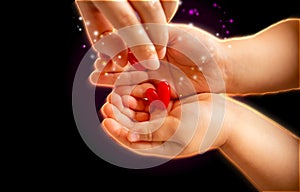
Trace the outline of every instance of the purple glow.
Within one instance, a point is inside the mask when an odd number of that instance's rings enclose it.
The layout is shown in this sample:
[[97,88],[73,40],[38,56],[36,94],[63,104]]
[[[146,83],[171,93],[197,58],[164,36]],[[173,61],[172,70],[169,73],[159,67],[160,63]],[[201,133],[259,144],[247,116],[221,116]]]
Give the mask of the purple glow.
[[198,16],[199,15],[199,11],[198,13],[197,9],[193,8],[195,9],[190,9],[189,11],[189,15],[194,15]]
[[232,19],[230,19],[229,22],[232,23],[235,21]]
[[218,6],[217,3],[213,3],[213,7],[217,7]]
[[86,48],[86,45],[84,44],[83,43],[82,48]]

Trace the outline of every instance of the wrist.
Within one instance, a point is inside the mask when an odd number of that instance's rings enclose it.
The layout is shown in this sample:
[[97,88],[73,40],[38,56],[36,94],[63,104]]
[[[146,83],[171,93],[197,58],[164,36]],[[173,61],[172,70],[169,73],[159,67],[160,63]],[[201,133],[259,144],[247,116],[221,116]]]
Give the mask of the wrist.
[[225,82],[225,88],[226,88],[225,92],[230,94],[231,93],[235,93],[240,91],[236,90],[240,87],[240,83],[237,79],[235,75],[239,74],[238,73],[233,71],[237,70],[236,69],[236,67],[233,67],[238,63],[237,58],[237,54],[239,50],[234,49],[234,41],[230,40],[221,40],[219,44],[219,49],[218,54],[219,52],[218,64],[222,70],[224,82]]
[[[211,109],[211,111],[205,111],[205,114],[200,114],[200,122],[206,124],[200,127],[208,127],[204,130],[200,129],[205,132],[204,136],[201,140],[202,142],[200,151],[204,151],[208,149],[217,149],[221,147],[227,143],[230,138],[231,133],[234,125],[234,120],[236,116],[236,111],[235,107],[229,99],[229,98],[223,95],[217,94],[210,94],[212,99],[209,103],[210,107],[205,107]],[[202,119],[210,119],[206,123]],[[208,148],[204,146],[211,146]]]

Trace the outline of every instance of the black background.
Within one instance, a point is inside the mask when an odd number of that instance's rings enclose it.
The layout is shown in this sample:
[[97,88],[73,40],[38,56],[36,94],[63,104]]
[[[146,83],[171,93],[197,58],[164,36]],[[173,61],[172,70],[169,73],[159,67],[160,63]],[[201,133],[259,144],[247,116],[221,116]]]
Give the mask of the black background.
[[[167,189],[176,189],[181,186],[186,190],[192,189],[198,191],[235,191],[252,192],[257,191],[249,181],[234,167],[216,151],[208,152],[200,156],[196,156],[188,159],[174,160],[160,166],[143,170],[137,170],[121,168],[108,163],[97,156],[88,148],[78,133],[73,117],[71,104],[72,82],[78,65],[87,50],[82,48],[83,43],[89,45],[84,33],[78,31],[78,25],[82,25],[78,20],[78,14],[73,1],[62,1],[57,4],[58,10],[52,12],[55,14],[58,38],[56,42],[59,49],[56,53],[60,54],[52,67],[58,76],[54,75],[54,78],[62,77],[55,86],[62,88],[62,92],[58,89],[57,99],[62,101],[57,108],[55,115],[59,120],[53,124],[51,131],[54,137],[49,145],[51,152],[44,158],[45,162],[44,167],[48,170],[53,182],[68,186],[82,185],[84,180],[88,181],[85,186],[93,185],[98,186],[99,191],[106,187],[113,189],[138,190],[152,189],[157,190],[163,187]],[[234,24],[227,26],[231,33],[226,37],[252,34],[276,22],[286,18],[299,15],[300,9],[295,0],[289,0],[272,2],[255,0],[251,1],[203,1],[184,0],[173,20],[175,22],[193,23],[194,25],[202,27],[213,33],[219,32],[220,36],[225,35],[221,30],[220,25],[217,21],[221,18],[225,20],[230,18],[234,19]],[[275,95],[257,96],[238,98],[259,110],[283,125],[298,135],[300,135],[299,119],[300,97],[299,91],[288,92]],[[199,10],[199,16],[191,16],[180,11],[184,8],[188,10],[195,7]],[[221,8],[213,8],[212,3],[217,3]],[[118,184],[122,181],[126,181],[126,185]],[[104,90],[107,94],[110,90]]]

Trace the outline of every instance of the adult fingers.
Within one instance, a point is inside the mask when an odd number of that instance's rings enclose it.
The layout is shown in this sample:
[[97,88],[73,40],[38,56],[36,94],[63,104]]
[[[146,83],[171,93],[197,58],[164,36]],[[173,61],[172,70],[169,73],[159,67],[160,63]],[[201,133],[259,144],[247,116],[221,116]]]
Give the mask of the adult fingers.
[[119,73],[110,73],[98,71],[95,70],[90,74],[89,79],[90,83],[96,86],[107,87],[113,87],[113,86],[115,82],[118,78],[119,77]]
[[93,44],[99,40],[101,34],[114,30],[112,25],[103,14],[103,13],[99,11],[99,9],[95,7],[94,3],[92,1],[76,0],[75,2],[78,10],[84,22],[86,31],[88,35],[90,42]]
[[[89,77],[91,83],[95,85],[97,85],[106,86],[104,85],[110,86],[114,85],[116,87],[125,86],[136,85],[141,82],[148,80],[148,76],[147,72],[139,71],[124,71],[120,73],[119,71],[124,69],[120,67],[118,67],[115,63],[114,65],[112,60],[107,63],[100,60],[99,60],[96,65],[101,68],[101,65],[107,65],[108,67],[103,70],[98,69],[92,72],[90,76]],[[109,69],[109,68],[114,68],[115,70],[116,71],[110,70]]]
[[164,58],[164,57],[166,53],[166,45],[168,41],[168,37],[167,22],[163,7],[162,6],[160,2],[161,1],[156,0],[152,1],[133,1],[131,0],[129,1],[139,16],[146,32],[153,43],[156,49],[157,54],[160,59]]
[[130,48],[135,57],[140,61],[141,65],[148,69],[156,69],[159,67],[159,63],[155,48],[152,43],[148,35],[144,29],[136,15],[135,11],[127,1],[93,1],[94,5],[101,10],[101,11],[118,31],[118,33]]
[[77,0],[76,3],[77,8],[84,22],[87,35],[94,49],[98,52],[101,57],[109,57],[105,59],[114,61],[112,62],[117,62],[121,66],[125,66],[127,63],[127,50],[126,46],[120,36],[111,32],[114,30],[113,26],[110,22],[101,11],[95,5],[92,1]]
[[169,23],[175,15],[178,9],[179,5],[179,0],[160,0],[160,2],[163,8],[166,18],[167,22]]

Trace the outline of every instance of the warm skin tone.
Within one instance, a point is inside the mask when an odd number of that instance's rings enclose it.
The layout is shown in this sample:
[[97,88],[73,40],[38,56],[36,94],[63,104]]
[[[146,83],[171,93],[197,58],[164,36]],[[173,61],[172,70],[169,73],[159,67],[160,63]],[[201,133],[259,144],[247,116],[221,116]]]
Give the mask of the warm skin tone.
[[[170,24],[169,37],[169,41],[165,56],[162,60],[167,61],[177,67],[189,77],[198,93],[207,92],[234,94],[263,94],[269,92],[273,92],[298,88],[299,86],[299,50],[298,46],[299,38],[299,19],[293,19],[291,18],[277,23],[256,34],[245,37],[226,39],[228,40],[219,39],[212,35],[198,28],[185,25],[175,24]],[[97,86],[112,86],[119,75],[125,69],[117,65],[110,61],[104,69],[98,71],[101,65],[101,58],[95,62],[95,70],[91,75],[90,81]],[[200,65],[193,62],[186,56],[170,47],[182,47],[183,50],[196,50],[198,55],[204,55],[208,53],[207,49],[203,49],[203,45],[213,48],[213,58],[207,57],[206,64],[202,67],[206,77],[199,71],[192,71],[191,67],[196,67]],[[178,41],[177,38],[182,35],[182,30],[193,36],[194,39],[190,41]],[[207,83],[205,79],[209,79],[211,85],[213,84],[216,88],[212,90],[208,88]],[[220,78],[225,82],[226,90],[219,86]],[[223,77],[214,76],[216,70],[220,71]],[[194,74],[198,76],[197,80],[193,79]],[[113,67],[117,68],[117,71],[112,71]]]
[[[232,93],[261,93],[277,91],[289,89],[299,88],[299,25],[299,19],[290,18],[276,23],[254,35],[238,38],[234,38],[221,42],[221,48],[224,53],[228,73],[226,82],[227,92]],[[226,49],[226,46],[231,46],[231,49]]]
[[[153,85],[146,83],[136,86],[129,94],[121,86],[116,88],[113,94],[117,93],[122,96],[124,107],[115,104],[111,94],[107,102],[101,110],[105,117],[103,124],[105,131],[117,141],[129,149],[145,155],[152,155],[167,156],[172,153],[174,148],[181,146],[185,146],[184,150],[176,157],[186,157],[198,154],[204,151],[199,150],[203,144],[205,133],[213,117],[213,121],[223,121],[221,128],[216,135],[208,135],[217,139],[207,150],[217,149],[239,168],[258,190],[265,191],[276,191],[280,190],[295,191],[299,190],[299,138],[277,123],[252,108],[225,96],[213,94],[203,94],[187,97],[180,101],[175,99],[170,102],[167,115],[159,129],[151,132],[157,125],[153,119],[149,120],[150,115],[147,104],[143,99],[145,90]],[[239,76],[239,72],[229,74],[233,75],[226,78],[227,90],[237,93],[247,94],[286,91],[293,89],[299,89],[299,51],[298,47],[299,21],[294,19],[290,19],[281,22],[253,36],[243,38],[221,41],[224,50],[229,42],[232,46],[226,53],[228,60],[234,61],[232,67],[237,63],[243,63],[247,65],[259,63],[259,70],[265,70],[265,74],[260,73],[255,67],[244,66],[240,73],[244,73],[245,69],[249,71],[246,75]],[[181,115],[199,105],[199,120],[194,135],[190,141],[185,140],[186,137],[175,137],[170,141],[171,137],[177,129],[182,129],[180,122],[186,125],[190,122],[196,121],[192,115],[184,118]],[[291,50],[281,49],[279,53],[273,54],[278,50],[275,46],[296,48]],[[214,117],[215,114],[222,114],[224,100],[226,108],[224,114],[219,117]],[[159,150],[154,146],[164,145],[164,151]],[[256,48],[252,53],[247,44],[251,45]],[[276,84],[269,84],[270,79],[275,79]],[[237,78],[241,79],[241,84],[234,83]],[[283,62],[285,65],[284,70],[279,67]],[[263,43],[262,37],[266,38],[268,43]],[[181,134],[190,135],[187,130]],[[129,123],[128,119],[139,122]],[[125,108],[131,110],[131,112],[125,112]],[[268,46],[275,51],[268,51]],[[220,129],[213,126],[209,129]],[[251,80],[251,75],[257,77]],[[256,52],[272,55],[257,54]],[[212,108],[218,112],[213,113]],[[233,47],[238,47],[234,52]],[[260,78],[260,84],[256,80]],[[274,41],[269,40],[273,37]],[[253,53],[253,59],[250,54]],[[146,151],[141,149],[150,149]]]
[[[214,106],[215,110],[223,110],[223,99],[226,99],[226,111],[224,116],[216,117],[212,117],[212,102],[210,94],[200,94],[195,98],[186,98],[181,103],[178,101],[172,101],[169,106],[170,110],[162,125],[156,131],[145,134],[135,134],[139,131],[148,132],[145,129],[157,128],[155,123],[150,121],[144,121],[137,123],[133,126],[136,132],[130,132],[127,130],[132,128],[132,125],[125,121],[123,115],[116,115],[118,110],[112,103],[107,103],[103,106],[102,111],[106,118],[102,123],[105,131],[113,138],[130,150],[153,148],[147,151],[135,151],[144,155],[161,156],[167,156],[173,153],[174,148],[181,146],[185,149],[176,157],[186,157],[205,152],[199,150],[203,140],[204,134],[207,130],[211,122],[212,118],[216,121],[224,121],[217,135],[208,135],[216,138],[215,142],[207,150],[218,149],[233,163],[237,166],[254,185],[260,190],[285,190],[296,191],[299,187],[299,138],[269,118],[251,108],[229,98],[218,95],[214,95]],[[191,111],[189,114],[190,119],[186,118],[184,119],[179,115],[183,112],[188,112],[196,106],[194,105],[200,105],[199,120],[193,137],[191,141],[185,140],[183,135],[189,135],[190,130],[180,126],[180,122],[186,125],[190,122],[195,122],[194,117],[191,117]],[[145,120],[145,116],[142,111],[136,110],[133,117],[139,120]],[[181,133],[182,138],[176,136],[171,142],[169,139],[177,129],[181,129]],[[129,105],[133,111],[137,108],[136,103],[142,103],[137,101],[132,100]],[[164,144],[164,151],[154,148],[161,145]],[[219,129],[219,125],[210,127],[210,129]]]
[[[172,157],[174,148],[184,147],[184,149],[177,157],[186,157],[198,154],[208,150],[217,149],[239,168],[260,191],[276,191],[280,190],[299,191],[299,138],[271,119],[249,107],[228,97],[214,93],[241,94],[261,94],[299,89],[299,19],[290,18],[277,23],[256,34],[245,37],[234,38],[225,40],[219,39],[208,33],[198,28],[174,24],[170,26],[187,32],[200,41],[176,41],[181,34],[176,30],[168,30],[168,43],[185,49],[196,50],[200,55],[205,54],[207,50],[198,50],[203,45],[213,48],[214,59],[206,61],[205,76],[199,71],[191,71],[191,67],[198,66],[177,50],[166,47],[165,55],[160,46],[155,46],[160,59],[176,65],[191,80],[196,91],[201,94],[187,97],[179,101],[175,92],[172,92],[172,100],[169,105],[166,116],[159,128],[154,120],[160,117],[157,113],[149,113],[148,103],[144,101],[144,93],[148,87],[153,87],[152,82],[136,86],[131,82],[130,86],[135,86],[129,94],[122,86],[116,87],[117,98],[121,98],[122,103],[116,103],[114,92],[109,96],[108,101],[101,110],[106,119],[102,122],[104,130],[118,142],[129,149],[145,155]],[[117,66],[110,60],[102,72],[97,71],[102,60],[98,60],[95,64],[96,69],[91,76],[91,83],[100,86],[113,86],[120,73],[125,74],[124,67],[127,63],[126,56]],[[109,25],[96,26],[97,31],[104,32],[110,30],[110,25],[119,28],[123,27],[122,22],[122,17],[114,17],[113,13],[104,13],[99,6],[114,6],[112,5],[98,5],[92,4],[93,10],[99,18],[111,19]],[[218,130],[216,135],[208,135],[216,139],[214,143],[205,149],[200,148],[206,144],[201,142],[208,136],[203,133],[216,121],[223,122],[209,128]],[[220,77],[214,76],[212,63],[217,64],[222,76],[226,86],[226,91],[218,85]],[[88,14],[91,9],[83,9],[80,5],[84,19],[91,21],[95,15]],[[186,126],[198,118],[195,130],[183,129],[181,122]],[[199,108],[198,116],[181,116],[190,112]],[[206,79],[217,88],[212,90],[207,87]],[[129,77],[138,77],[143,72],[133,74],[128,72]],[[179,130],[181,134],[169,140],[172,135]],[[87,31],[91,38],[94,29],[87,28]],[[148,77],[155,77],[155,71],[150,71]],[[164,151],[152,147],[164,145]],[[170,79],[170,83],[176,84],[176,79]],[[189,135],[193,135],[191,140],[187,139]],[[153,115],[153,119],[149,119],[149,115]],[[197,73],[197,79],[192,78]],[[140,47],[136,47],[137,54]],[[112,70],[115,66],[118,71]],[[224,114],[216,117],[215,114]],[[163,24],[166,20],[160,20]],[[100,26],[106,26],[105,30]],[[215,94],[206,93],[211,91]],[[151,132],[152,128],[157,130]],[[226,107],[224,112],[224,102]],[[146,151],[141,149],[150,149]]]
[[[158,58],[162,58],[165,56],[166,48],[166,44],[168,41],[168,31],[165,27],[146,30],[145,27],[147,23],[154,23],[164,25],[168,23],[171,20],[178,8],[179,2],[178,0],[136,1],[137,0],[131,1],[132,0],[124,1],[100,0],[76,0],[76,5],[86,25],[85,26],[87,33],[92,44],[99,40],[100,34],[105,34],[114,30],[131,26],[135,26],[142,30],[139,30],[132,31],[133,34],[139,31],[139,34],[134,34],[135,39],[138,35],[140,37],[138,40],[141,46],[132,47],[132,51],[138,59],[140,61],[152,59],[145,67],[151,69],[156,69],[159,65]],[[130,41],[129,32],[121,35],[123,40],[128,43]],[[161,45],[155,45],[152,43],[155,38],[157,41],[157,33],[159,33],[162,38],[158,39]],[[98,33],[95,35],[95,30]]]

